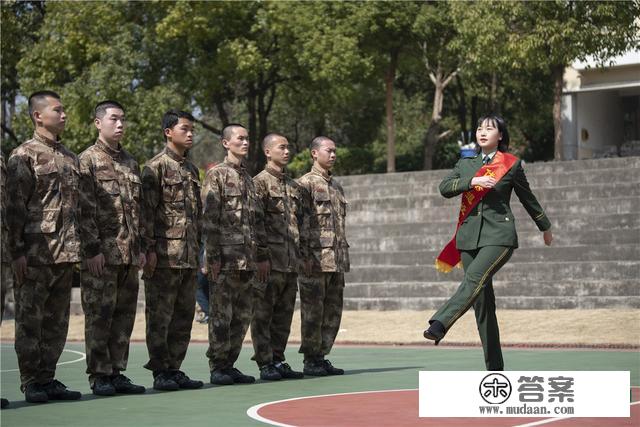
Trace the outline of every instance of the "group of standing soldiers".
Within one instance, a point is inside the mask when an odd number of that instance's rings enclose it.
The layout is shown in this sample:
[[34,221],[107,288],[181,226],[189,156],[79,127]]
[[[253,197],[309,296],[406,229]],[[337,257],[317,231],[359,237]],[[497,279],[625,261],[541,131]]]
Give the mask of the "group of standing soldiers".
[[[348,246],[345,236],[346,201],[342,189],[330,173],[336,158],[335,142],[323,136],[313,139],[310,149],[314,162],[312,170],[296,182],[285,171],[290,156],[286,137],[272,132],[261,143],[268,162],[264,170],[252,179],[243,164],[249,149],[248,131],[239,123],[225,126],[220,139],[227,153],[224,161],[209,170],[201,186],[198,168],[186,156],[192,145],[194,118],[187,112],[171,110],[164,115],[162,125],[166,146],[140,170],[136,161],[120,144],[125,132],[125,108],[115,101],[103,101],[95,107],[94,123],[98,131],[97,141],[77,157],[59,141],[67,119],[59,95],[45,90],[29,96],[29,114],[36,128],[32,139],[15,148],[2,172],[2,261],[3,299],[7,276],[13,272],[16,309],[16,349],[23,393],[27,402],[80,399],[81,393],[69,390],[55,378],[56,364],[65,345],[68,328],[73,266],[79,262],[89,382],[94,395],[146,392],[124,375],[137,305],[139,268],[144,272],[146,337],[149,359],[145,367],[153,372],[153,388],[159,390],[193,389],[204,386],[180,370],[189,344],[195,308],[196,271],[204,272],[210,281],[209,346],[207,353],[212,384],[253,383],[255,379],[234,367],[249,325],[260,378],[266,380],[343,374],[324,357],[331,351],[341,320],[345,271],[349,270]],[[284,353],[289,335],[298,287],[301,300],[303,372],[296,372],[286,363]]]

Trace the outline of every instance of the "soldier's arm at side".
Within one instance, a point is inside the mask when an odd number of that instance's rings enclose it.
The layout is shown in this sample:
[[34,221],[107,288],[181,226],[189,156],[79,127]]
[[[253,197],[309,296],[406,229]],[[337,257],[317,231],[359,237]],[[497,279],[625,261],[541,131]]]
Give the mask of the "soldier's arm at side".
[[202,188],[202,202],[203,206],[202,227],[202,241],[205,248],[205,263],[210,272],[216,280],[217,273],[214,269],[215,266],[219,272],[221,264],[220,232],[221,230],[220,224],[222,212],[222,190],[216,170],[210,170],[206,176]]
[[454,168],[441,182],[439,186],[439,190],[442,196],[446,198],[451,198],[471,189],[471,181],[474,176],[467,176],[461,172],[461,162],[464,160],[460,159],[456,164]]
[[28,214],[27,203],[31,199],[35,184],[35,180],[27,159],[19,154],[13,154],[9,159],[7,165],[7,223],[9,232],[8,236],[9,252],[14,260],[27,255],[26,250],[23,233]]
[[155,218],[160,198],[160,186],[159,179],[153,167],[145,166],[143,169],[141,178],[142,184],[142,203],[141,210],[143,211],[142,220],[140,224],[141,234],[141,248],[146,252],[155,252]]
[[267,236],[265,224],[265,212],[267,204],[268,190],[264,184],[264,183],[259,180],[254,180],[254,185],[256,192],[256,199],[257,205],[255,208],[256,227],[257,261],[260,262],[270,261],[270,252],[267,243]]
[[92,258],[99,254],[101,242],[96,219],[97,209],[96,188],[94,170],[90,155],[84,155],[80,156],[80,180],[79,203],[82,214],[79,219],[79,229],[83,251],[85,258]]
[[528,213],[536,224],[539,230],[544,232],[551,229],[551,223],[531,190],[523,168],[520,161],[513,167],[515,168],[514,183],[514,190],[518,198]]
[[311,263],[310,240],[310,219],[311,215],[310,202],[310,195],[306,188],[301,185],[299,186],[301,202],[298,207],[297,218],[298,222],[299,234],[300,254],[306,270],[310,268],[307,265]]

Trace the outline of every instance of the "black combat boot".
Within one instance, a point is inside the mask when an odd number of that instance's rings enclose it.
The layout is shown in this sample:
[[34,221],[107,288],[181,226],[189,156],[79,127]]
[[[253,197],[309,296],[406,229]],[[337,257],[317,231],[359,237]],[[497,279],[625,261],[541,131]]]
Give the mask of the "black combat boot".
[[4,398],[0,398],[0,409],[4,409],[5,408],[9,405],[9,401],[8,400]]
[[114,386],[111,381],[110,377],[106,376],[100,376],[95,378],[92,386],[91,387],[94,395],[103,396],[111,396],[115,395],[116,391]]
[[279,372],[282,377],[286,379],[299,379],[304,378],[304,374],[301,372],[292,370],[289,364],[284,362],[277,362],[274,366],[277,371]]
[[322,360],[321,362],[324,368],[328,375],[342,375],[344,374],[344,370],[339,368],[334,367],[329,360]]
[[154,378],[153,387],[155,390],[168,391],[174,391],[179,389],[179,385],[173,380],[171,374],[167,371],[154,371]]
[[131,380],[127,376],[120,374],[111,376],[111,382],[115,390],[115,392],[123,394],[140,394],[145,393],[146,389],[144,386],[133,384]]
[[282,376],[272,363],[261,367],[260,368],[260,379],[268,381],[274,381],[282,379]]
[[250,384],[255,382],[255,378],[252,376],[246,375],[237,369],[232,367],[233,368],[228,368],[223,371],[232,378],[235,384]]
[[43,388],[48,397],[49,400],[79,400],[81,397],[81,393],[77,391],[72,391],[67,389],[65,385],[59,381],[54,379],[47,384],[43,385]]
[[202,381],[190,379],[184,372],[179,370],[170,372],[173,374],[172,379],[178,384],[181,389],[198,389],[204,386]]
[[328,374],[324,367],[324,364],[319,361],[315,359],[304,359],[304,365],[303,374],[311,376],[327,376]]
[[229,375],[222,369],[218,369],[211,371],[210,380],[210,384],[225,385],[230,385],[234,384],[233,378]]
[[32,403],[44,403],[48,402],[48,395],[44,390],[42,385],[37,383],[32,383],[27,385],[24,392],[26,401]]

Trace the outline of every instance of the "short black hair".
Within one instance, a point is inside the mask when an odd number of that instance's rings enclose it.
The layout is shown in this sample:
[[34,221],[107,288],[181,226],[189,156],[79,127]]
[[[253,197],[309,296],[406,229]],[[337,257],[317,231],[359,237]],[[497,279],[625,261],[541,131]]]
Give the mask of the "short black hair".
[[316,136],[311,142],[310,146],[310,150],[315,150],[319,149],[322,142],[326,141],[330,141],[335,143],[331,138],[324,136]]
[[263,151],[270,146],[271,143],[277,139],[283,139],[287,140],[285,136],[281,134],[273,132],[266,135],[263,139],[261,143],[261,147]]
[[[192,122],[195,122],[195,120],[191,113],[181,110],[171,109],[166,112],[163,116],[162,121],[162,131],[164,136],[164,129],[171,129],[177,125],[180,118],[186,119]],[[166,140],[166,134],[165,136],[165,142]]]
[[31,94],[28,99],[28,109],[29,115],[32,121],[34,121],[33,117],[33,113],[36,109],[36,105],[40,103],[49,97],[59,100],[61,99],[60,95],[53,91],[49,90],[43,90],[41,91],[37,91]]
[[106,100],[101,102],[100,102],[95,106],[94,111],[94,117],[100,119],[104,117],[108,108],[117,108],[125,112],[126,112],[124,108],[121,104],[116,101],[110,100]]
[[[477,127],[480,127],[486,120],[492,124],[497,128],[501,135],[501,139],[499,140],[497,150],[503,152],[507,152],[508,150],[510,140],[509,133],[507,127],[506,121],[500,116],[496,114],[491,113],[479,118],[477,122]],[[482,151],[478,145],[478,152]]]
[[237,128],[241,128],[246,129],[246,127],[241,124],[237,123],[230,123],[225,126],[222,130],[221,135],[221,140],[224,139],[229,140],[232,138],[234,130]]

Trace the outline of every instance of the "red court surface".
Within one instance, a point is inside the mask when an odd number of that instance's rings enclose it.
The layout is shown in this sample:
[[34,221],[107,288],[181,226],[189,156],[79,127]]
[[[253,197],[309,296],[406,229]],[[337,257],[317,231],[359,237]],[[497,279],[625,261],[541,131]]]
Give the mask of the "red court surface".
[[264,403],[249,409],[246,414],[257,420],[276,426],[316,427],[328,427],[415,426],[447,426],[500,427],[545,425],[559,427],[591,426],[595,427],[614,426],[640,426],[640,388],[634,387],[632,391],[632,402],[630,408],[630,418],[521,418],[500,418],[496,417],[476,418],[418,418],[418,389],[362,392],[308,397]]

